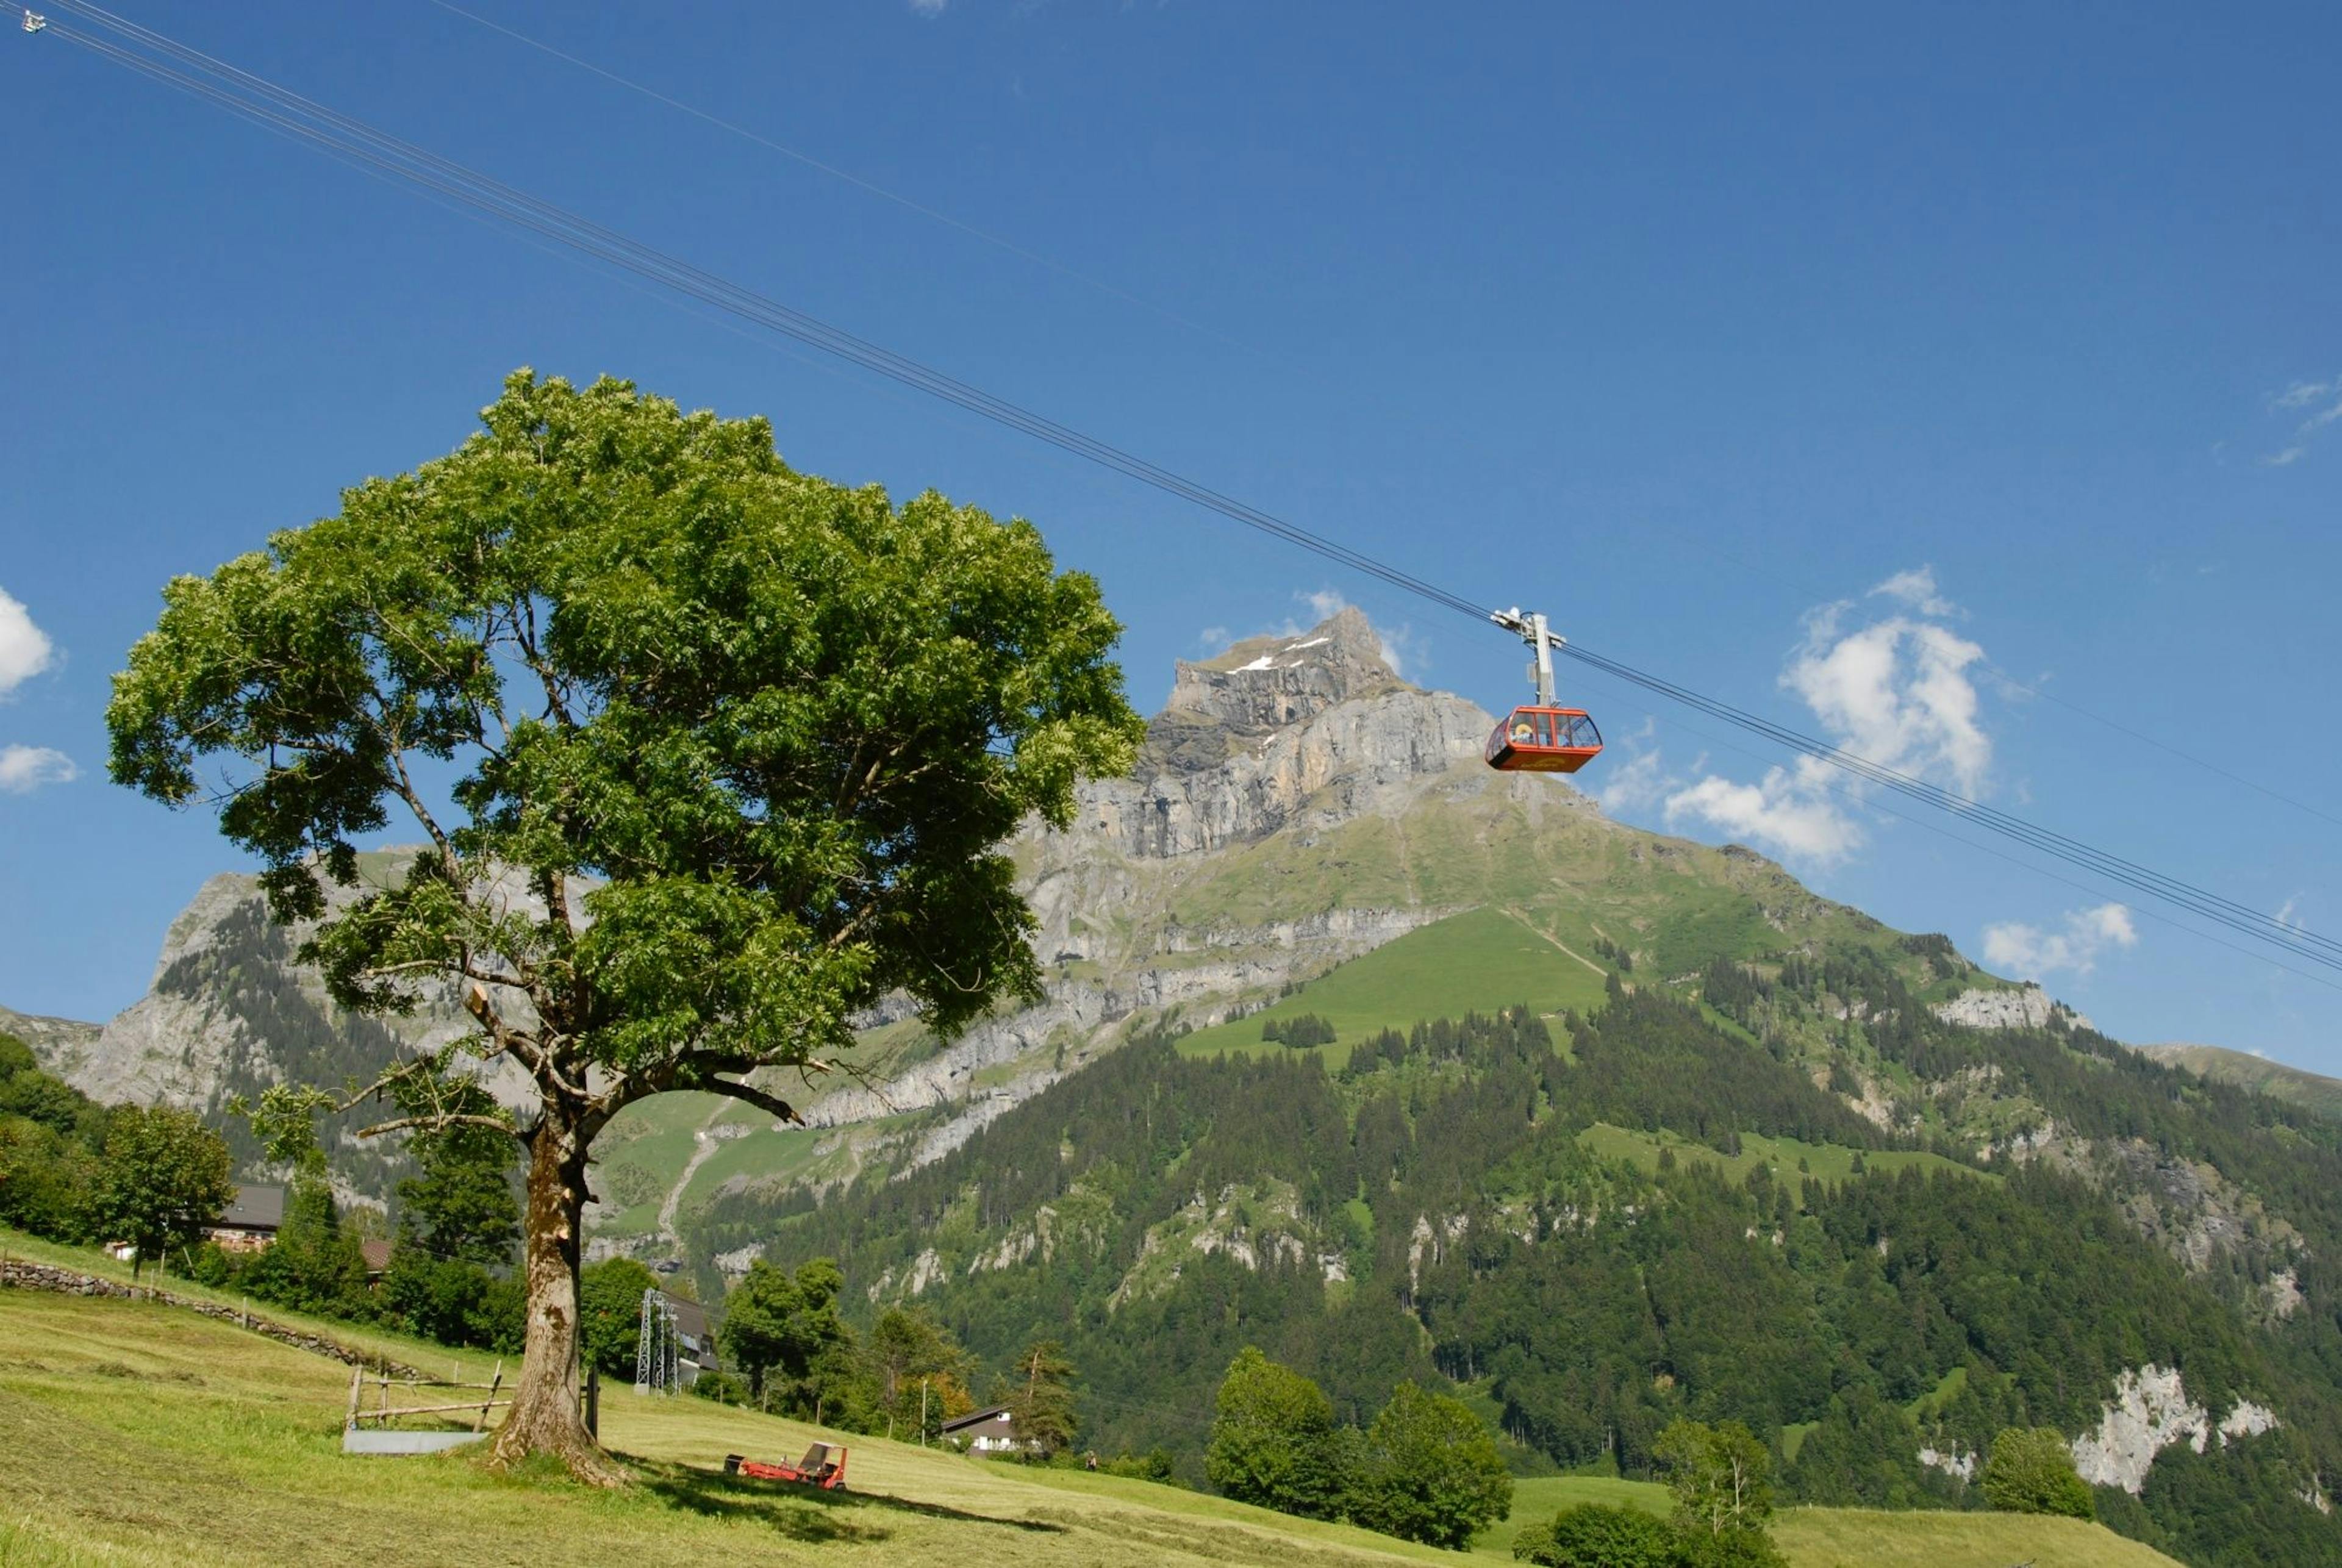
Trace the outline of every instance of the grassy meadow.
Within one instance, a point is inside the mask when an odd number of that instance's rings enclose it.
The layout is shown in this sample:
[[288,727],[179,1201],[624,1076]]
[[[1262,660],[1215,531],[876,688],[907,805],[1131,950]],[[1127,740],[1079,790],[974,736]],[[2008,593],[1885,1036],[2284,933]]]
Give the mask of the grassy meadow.
[[[0,1564],[540,1562],[655,1565],[777,1562],[938,1565],[1006,1559],[1025,1568],[1080,1564],[1275,1563],[1290,1568],[1455,1560],[1456,1555],[1143,1482],[1073,1472],[1033,1470],[849,1434],[851,1490],[830,1495],[721,1475],[726,1453],[792,1458],[817,1433],[806,1424],[696,1402],[605,1391],[603,1436],[636,1472],[636,1487],[605,1494],[546,1475],[496,1477],[465,1452],[405,1460],[345,1456],[337,1444],[350,1374],[341,1364],[169,1306],[0,1289]],[[2145,1568],[2168,1560],[2089,1525],[1997,1517],[1794,1510],[1781,1517],[1777,1534],[1798,1568],[1924,1562],[1931,1568],[2001,1568],[2027,1557],[2080,1568]],[[1503,1562],[1520,1524],[1584,1499],[1665,1506],[1658,1487],[1596,1477],[1522,1480],[1513,1519],[1491,1531],[1471,1555]],[[455,1375],[484,1378],[495,1358],[335,1326],[343,1339]],[[85,1264],[89,1255],[6,1238],[9,1252]]]

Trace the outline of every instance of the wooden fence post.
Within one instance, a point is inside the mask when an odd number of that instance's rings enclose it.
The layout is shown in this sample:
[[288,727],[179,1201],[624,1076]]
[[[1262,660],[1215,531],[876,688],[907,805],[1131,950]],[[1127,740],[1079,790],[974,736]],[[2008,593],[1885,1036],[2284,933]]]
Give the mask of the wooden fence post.
[[345,1426],[353,1428],[356,1426],[360,1405],[363,1372],[361,1368],[354,1365]]
[[501,1383],[501,1357],[495,1363],[495,1373],[488,1389],[488,1397],[480,1407],[475,1422],[475,1432],[482,1431],[489,1410],[495,1402],[495,1397]]
[[590,1435],[598,1440],[598,1369],[589,1363],[587,1368],[585,1390],[585,1424]]

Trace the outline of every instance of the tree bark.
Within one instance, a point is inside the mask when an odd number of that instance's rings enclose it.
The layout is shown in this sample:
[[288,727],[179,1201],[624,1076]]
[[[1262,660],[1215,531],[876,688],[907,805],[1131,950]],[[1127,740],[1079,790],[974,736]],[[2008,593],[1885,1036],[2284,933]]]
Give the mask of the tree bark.
[[578,1284],[588,1136],[573,1112],[567,1114],[546,1094],[544,1119],[529,1140],[524,1273],[527,1304],[524,1362],[512,1403],[494,1444],[491,1459],[501,1467],[539,1453],[554,1454],[580,1481],[610,1487],[626,1483],[627,1473],[606,1454],[585,1423],[580,1408],[580,1324]]

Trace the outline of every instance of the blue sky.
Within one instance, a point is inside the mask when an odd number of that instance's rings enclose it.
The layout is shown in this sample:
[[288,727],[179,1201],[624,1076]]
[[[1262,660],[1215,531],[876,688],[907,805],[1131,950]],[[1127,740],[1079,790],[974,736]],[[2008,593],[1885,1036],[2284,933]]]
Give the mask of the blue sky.
[[[123,0],[139,21],[1482,601],[1545,608],[1574,639],[1732,702],[1861,745],[2100,846],[2328,933],[2342,930],[2331,588],[2342,559],[2342,195],[2318,175],[2342,16],[2323,6],[1638,7],[997,4],[579,6],[468,0],[468,7],[1007,242],[999,245],[545,55],[425,0],[350,7]],[[785,352],[322,158],[61,45],[10,31],[0,43],[0,1004],[101,1019],[139,994],[167,923],[205,875],[237,863],[207,821],[145,804],[103,781],[106,679],[157,609],[157,587],[334,508],[338,486],[445,452],[512,367],[625,375],[692,405],[771,415],[790,461],[838,479],[946,493],[1036,521],[1125,616],[1134,696],[1159,702],[1174,659],[1348,597],[1376,618],[1414,676],[1495,705],[1517,700],[1518,644],[894,387]],[[1766,847],[1826,893],[2032,974],[2128,1040],[2205,1039],[2342,1074],[2332,992],[1945,835],[1820,789],[1755,743],[1565,668],[1618,745],[1587,780],[1628,821]],[[2168,744],[2316,809],[2309,812],[2167,754]]]

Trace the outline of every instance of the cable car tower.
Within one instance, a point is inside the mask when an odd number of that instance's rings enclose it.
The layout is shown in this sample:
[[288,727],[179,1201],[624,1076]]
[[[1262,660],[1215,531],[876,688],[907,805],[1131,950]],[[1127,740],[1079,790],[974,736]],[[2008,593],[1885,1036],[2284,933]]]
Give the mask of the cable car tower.
[[679,1391],[676,1313],[671,1302],[659,1288],[646,1289],[640,1307],[637,1357],[635,1390],[637,1393],[672,1394]]
[[1491,613],[1488,619],[1523,637],[1535,653],[1526,673],[1536,693],[1536,704],[1515,708],[1491,733],[1484,754],[1488,765],[1500,771],[1575,773],[1599,754],[1603,744],[1597,727],[1585,710],[1556,705],[1552,650],[1565,640],[1551,632],[1544,614],[1525,614],[1516,608]]

